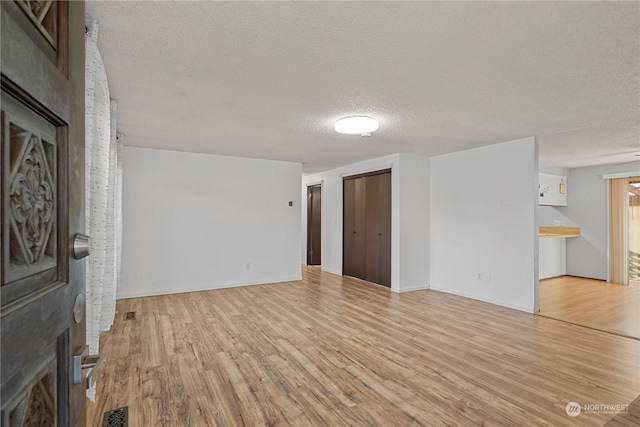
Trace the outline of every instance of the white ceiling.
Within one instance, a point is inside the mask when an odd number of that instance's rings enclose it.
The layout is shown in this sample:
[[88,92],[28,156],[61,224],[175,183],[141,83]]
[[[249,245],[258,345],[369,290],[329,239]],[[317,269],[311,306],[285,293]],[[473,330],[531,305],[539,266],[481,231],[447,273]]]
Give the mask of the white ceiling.
[[[100,49],[107,72],[112,97],[118,101],[118,129],[125,134],[125,145],[300,162],[305,172],[320,171],[361,160],[399,152],[433,156],[533,135],[540,137],[540,162],[542,166],[575,167],[633,161],[640,148],[640,2],[284,2],[87,1],[87,16],[98,21]],[[335,134],[332,123],[339,117],[360,113],[372,115],[380,120],[380,130],[369,138]]]

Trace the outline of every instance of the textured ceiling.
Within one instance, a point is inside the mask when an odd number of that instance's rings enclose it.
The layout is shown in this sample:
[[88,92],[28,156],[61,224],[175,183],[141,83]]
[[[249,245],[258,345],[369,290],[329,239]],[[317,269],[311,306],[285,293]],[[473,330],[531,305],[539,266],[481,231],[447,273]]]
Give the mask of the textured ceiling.
[[[307,173],[397,152],[413,153],[431,156],[533,135],[540,137],[540,165],[574,167],[633,161],[640,148],[640,2],[284,2],[88,1],[87,17],[99,21],[99,46],[106,67],[112,96],[118,101],[118,127],[128,145],[175,150],[301,162]],[[369,138],[339,135],[333,131],[333,122],[341,116],[364,113],[378,117],[381,129]]]

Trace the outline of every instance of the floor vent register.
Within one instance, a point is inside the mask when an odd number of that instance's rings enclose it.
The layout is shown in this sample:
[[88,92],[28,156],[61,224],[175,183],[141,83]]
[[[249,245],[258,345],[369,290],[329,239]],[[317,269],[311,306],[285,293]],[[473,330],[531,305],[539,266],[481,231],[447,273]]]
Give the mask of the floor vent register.
[[105,412],[104,417],[103,423],[102,427],[129,427],[128,418],[128,406],[119,408],[109,411]]

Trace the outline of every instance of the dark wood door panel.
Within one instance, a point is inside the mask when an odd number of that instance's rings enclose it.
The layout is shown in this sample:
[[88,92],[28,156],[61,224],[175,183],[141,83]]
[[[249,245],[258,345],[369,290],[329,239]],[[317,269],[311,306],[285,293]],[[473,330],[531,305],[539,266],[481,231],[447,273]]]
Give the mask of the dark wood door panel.
[[27,92],[18,90],[4,78],[1,97],[1,175],[2,259],[0,267],[2,301],[0,318],[2,359],[1,369],[2,420],[5,426],[46,425],[52,421],[59,425],[68,419],[69,407],[67,397],[69,350],[65,344],[70,325],[70,287],[68,281],[68,253],[69,239],[67,209],[67,154],[68,150],[66,124],[53,113],[30,97],[17,98],[11,94],[23,95]]
[[365,275],[361,278],[374,283],[380,283],[379,272],[379,265],[380,261],[379,257],[380,247],[379,242],[380,238],[379,231],[379,218],[380,214],[379,210],[380,196],[379,192],[380,184],[380,175],[374,175],[364,178],[366,182],[365,211],[365,234],[366,238],[365,249]]
[[344,190],[343,197],[344,218],[343,231],[343,274],[352,277],[364,278],[365,270],[365,229],[364,204],[366,187],[364,178],[357,178],[355,179],[348,179],[343,181]]
[[17,0],[16,3],[38,31],[40,36],[44,38],[54,52],[58,47],[58,27],[59,23],[58,16],[58,10],[61,4],[56,1],[50,0]]
[[[1,46],[2,50],[1,61],[3,84],[6,88],[9,81],[12,88],[25,94],[20,98],[29,99],[29,103],[37,108],[36,104],[42,106],[60,118],[68,118],[71,114],[71,86],[68,76],[68,59],[69,39],[67,33],[62,33],[67,27],[68,2],[58,2],[58,12],[59,20],[63,23],[57,27],[60,36],[55,49],[51,47],[24,12],[17,2],[11,1],[2,1],[2,13],[1,17],[2,33]],[[84,45],[81,53],[84,58]],[[73,8],[80,7],[74,3]]]
[[[3,308],[1,323],[2,333],[1,346],[11,351],[3,351],[1,371],[2,381],[3,418],[9,418],[15,421],[24,419],[23,423],[2,424],[9,426],[20,425],[54,425],[52,424],[29,424],[28,420],[63,420],[68,418],[68,406],[65,398],[68,378],[67,356],[68,312],[61,310],[51,310],[51,307],[63,307],[67,305],[69,287],[61,282],[30,295],[35,302],[15,303]],[[45,399],[52,404],[43,405],[38,399]],[[41,326],[36,329],[32,328],[35,321]],[[24,319],[35,319],[31,322],[25,322]],[[15,342],[22,342],[21,346],[16,346]],[[38,385],[43,381],[47,383]]]
[[354,220],[355,224],[354,243],[354,277],[364,278],[365,273],[366,241],[365,203],[366,197],[366,182],[365,178],[357,178],[355,181],[355,211]]
[[8,304],[57,280],[66,280],[66,253],[58,249],[67,246],[66,219],[66,189],[60,187],[66,180],[59,177],[67,172],[64,166],[59,164],[64,158],[64,154],[59,158],[58,153],[65,153],[67,149],[66,132],[59,132],[55,124],[2,90],[2,153],[0,157],[2,164],[2,191],[3,197],[2,214],[3,256],[1,270],[3,292],[2,305]]
[[343,275],[352,276],[355,269],[354,263],[355,241],[355,180],[344,180],[343,183]]
[[378,222],[377,221],[378,230],[378,283],[388,287],[391,287],[391,219],[392,209],[391,186],[391,173],[379,175]]
[[321,265],[321,203],[322,187],[318,185],[308,187],[308,216],[307,221],[308,225],[307,230],[307,265]]

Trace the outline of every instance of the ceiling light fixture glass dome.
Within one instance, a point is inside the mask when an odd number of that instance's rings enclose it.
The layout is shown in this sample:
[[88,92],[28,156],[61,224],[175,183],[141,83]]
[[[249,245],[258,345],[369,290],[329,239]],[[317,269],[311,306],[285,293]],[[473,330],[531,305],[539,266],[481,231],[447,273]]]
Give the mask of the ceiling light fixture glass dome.
[[335,131],[341,134],[352,135],[369,136],[379,128],[378,121],[374,118],[367,116],[362,116],[359,115],[355,116],[351,116],[342,118],[336,121],[334,128]]

